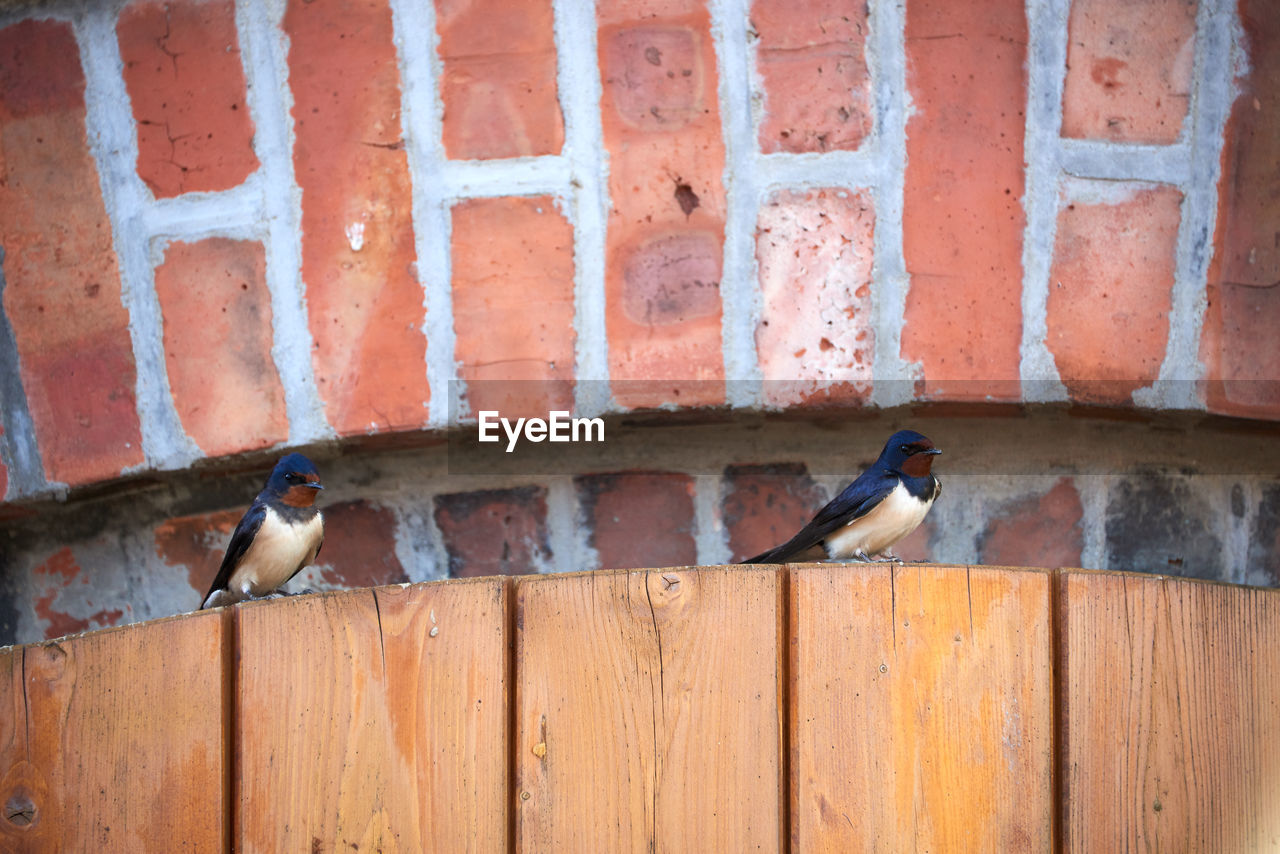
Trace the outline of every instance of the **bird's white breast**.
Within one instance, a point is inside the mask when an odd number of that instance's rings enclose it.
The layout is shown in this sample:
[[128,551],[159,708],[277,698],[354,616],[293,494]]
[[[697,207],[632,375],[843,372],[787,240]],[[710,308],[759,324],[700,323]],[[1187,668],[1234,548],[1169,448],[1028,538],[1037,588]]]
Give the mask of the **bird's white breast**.
[[860,552],[868,557],[882,552],[911,533],[922,522],[933,502],[933,497],[923,501],[912,496],[900,481],[891,492],[870,512],[835,531],[826,538],[825,545],[829,557],[842,559],[853,557]]
[[314,560],[323,536],[323,520],[318,512],[307,521],[294,524],[288,522],[268,506],[265,517],[251,544],[231,578],[229,588],[257,596],[274,591],[286,582],[298,569]]

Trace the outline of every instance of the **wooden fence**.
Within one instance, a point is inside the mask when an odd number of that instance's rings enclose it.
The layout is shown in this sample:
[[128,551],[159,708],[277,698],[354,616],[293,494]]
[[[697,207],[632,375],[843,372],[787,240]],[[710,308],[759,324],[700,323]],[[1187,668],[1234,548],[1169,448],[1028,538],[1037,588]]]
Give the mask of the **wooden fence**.
[[975,567],[810,565],[785,568],[691,568],[457,581],[287,598],[0,651],[0,851],[489,852],[1001,851],[1274,851],[1280,848],[1280,592],[1149,576]]

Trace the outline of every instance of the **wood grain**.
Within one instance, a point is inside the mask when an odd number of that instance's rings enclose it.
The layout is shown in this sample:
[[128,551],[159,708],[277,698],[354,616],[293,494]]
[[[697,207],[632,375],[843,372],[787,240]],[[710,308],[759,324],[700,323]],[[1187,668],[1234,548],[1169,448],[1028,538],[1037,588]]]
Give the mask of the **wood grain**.
[[781,841],[778,621],[780,614],[777,569],[606,571],[576,576],[521,578],[517,588],[517,850],[531,852],[774,851]]
[[1052,680],[1049,573],[957,567],[815,565],[791,568],[790,596],[793,642],[791,664],[791,820],[793,851],[1049,851],[1052,843]]
[[1072,572],[1059,577],[1059,629],[1062,634],[1063,808],[1064,851],[1199,851],[1232,852],[1280,850],[1280,592],[1149,576]]
[[20,852],[215,852],[225,850],[224,777],[223,615],[207,612],[0,651],[0,850]]
[[249,852],[500,851],[509,843],[508,681],[507,580],[499,578],[305,596],[240,607],[237,731],[237,850]]

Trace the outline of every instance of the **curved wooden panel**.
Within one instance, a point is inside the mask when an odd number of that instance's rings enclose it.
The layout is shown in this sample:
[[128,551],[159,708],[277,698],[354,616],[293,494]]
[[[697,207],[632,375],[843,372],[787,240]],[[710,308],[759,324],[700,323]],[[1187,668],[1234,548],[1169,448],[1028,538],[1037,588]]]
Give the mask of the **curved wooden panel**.
[[1052,676],[1050,638],[1050,574],[960,567],[825,564],[792,568],[791,760],[792,842],[796,851],[1050,851],[1052,842]]
[[517,850],[534,852],[777,851],[783,826],[781,814],[778,639],[779,595],[777,569],[678,569],[522,578],[518,585],[517,703],[516,718]]
[[223,614],[205,612],[0,651],[0,840],[0,850],[28,852],[124,852],[157,851],[220,852],[226,849],[224,786]]

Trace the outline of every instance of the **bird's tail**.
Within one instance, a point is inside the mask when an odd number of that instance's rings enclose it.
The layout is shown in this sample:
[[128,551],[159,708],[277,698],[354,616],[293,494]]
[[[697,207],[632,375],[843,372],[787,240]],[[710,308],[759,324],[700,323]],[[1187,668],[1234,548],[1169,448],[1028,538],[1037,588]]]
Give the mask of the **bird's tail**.
[[784,544],[747,559],[740,562],[741,565],[752,564],[780,564],[785,563],[789,555]]

